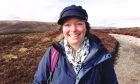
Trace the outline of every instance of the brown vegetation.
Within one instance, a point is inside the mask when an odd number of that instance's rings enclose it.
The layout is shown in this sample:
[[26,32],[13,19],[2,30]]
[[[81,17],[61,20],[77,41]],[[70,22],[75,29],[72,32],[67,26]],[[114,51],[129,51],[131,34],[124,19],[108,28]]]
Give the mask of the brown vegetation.
[[[29,84],[32,82],[34,74],[37,68],[39,62],[41,58],[49,46],[56,40],[58,40],[62,37],[59,31],[59,29],[57,30],[49,30],[49,31],[46,29],[47,32],[37,33],[28,33],[12,34],[4,35],[0,35],[0,67],[0,76],[1,84],[10,84],[8,83],[17,84]],[[107,29],[106,31],[98,30],[91,30],[91,34],[92,33],[96,35],[102,40],[104,45],[105,45],[112,55],[115,61],[116,56],[116,52],[118,44],[116,40],[112,37],[107,34],[108,33],[109,33]],[[37,25],[35,26],[33,25],[27,28],[33,27],[32,26],[40,28],[38,27],[41,25]],[[1,29],[5,27],[5,29],[8,28],[0,24]],[[117,30],[109,30],[110,31],[114,33]],[[17,27],[20,27],[15,25],[14,27],[19,28]],[[52,27],[53,26],[49,26],[48,28]],[[132,31],[131,34],[129,35],[132,35]],[[118,29],[117,32],[119,31]],[[14,24],[13,22],[12,24]],[[31,22],[30,24],[32,24]],[[52,29],[54,29],[53,27]],[[128,29],[127,31],[129,31]],[[134,31],[133,33],[135,33]]]
[[[0,38],[1,41],[0,42],[0,61],[0,76],[1,84],[6,84],[11,83],[15,84],[16,83],[31,83],[31,82],[33,78],[34,73],[43,54],[47,48],[47,47],[51,45],[51,38],[52,37],[53,39],[53,36],[52,33],[48,33],[48,32],[46,33],[41,33],[23,34],[6,35],[2,35]],[[49,35],[52,35],[50,38],[50,36]]]
[[140,38],[140,27],[136,27],[132,28],[127,28],[113,29],[104,29],[100,30],[96,29],[95,31],[99,31],[103,33],[110,33],[121,34],[134,36]]

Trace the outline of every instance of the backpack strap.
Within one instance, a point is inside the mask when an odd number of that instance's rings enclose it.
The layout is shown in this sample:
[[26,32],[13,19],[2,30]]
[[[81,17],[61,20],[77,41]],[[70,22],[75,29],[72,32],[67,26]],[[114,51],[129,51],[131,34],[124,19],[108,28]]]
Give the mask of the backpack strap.
[[57,61],[58,61],[59,53],[54,47],[52,48],[51,49],[51,64],[50,69],[51,67],[51,71],[53,74]]
[[53,72],[54,72],[57,61],[58,61],[59,53],[53,46],[51,49],[51,56],[50,54],[51,58],[50,71],[50,75],[47,81],[47,84],[52,84],[52,80]]

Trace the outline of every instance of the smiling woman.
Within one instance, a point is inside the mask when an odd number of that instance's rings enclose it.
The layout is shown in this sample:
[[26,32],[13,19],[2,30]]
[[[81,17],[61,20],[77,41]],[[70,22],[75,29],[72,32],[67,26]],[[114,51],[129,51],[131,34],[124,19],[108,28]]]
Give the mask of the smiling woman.
[[[110,53],[108,51],[101,42],[101,40],[97,37],[96,36],[89,33],[90,27],[88,21],[87,23],[88,17],[88,15],[85,9],[82,8],[82,6],[70,5],[72,6],[65,7],[60,14],[60,19],[59,17],[58,24],[60,25],[63,32],[64,38],[59,42],[51,46],[47,51],[43,57],[40,63],[37,71],[34,77],[33,84],[48,84],[48,82],[52,84],[118,84],[117,78],[114,70]],[[59,54],[57,56],[59,56],[57,60],[58,61],[53,61],[52,57],[57,57],[53,54],[57,53],[51,49],[55,49]],[[52,62],[56,62],[56,65],[54,70],[52,73],[51,68],[52,68],[51,64]]]

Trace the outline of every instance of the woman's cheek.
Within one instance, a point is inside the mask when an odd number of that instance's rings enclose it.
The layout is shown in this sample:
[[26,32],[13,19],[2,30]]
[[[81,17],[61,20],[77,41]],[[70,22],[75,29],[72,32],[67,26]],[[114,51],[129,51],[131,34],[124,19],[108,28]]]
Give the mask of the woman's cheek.
[[63,29],[63,32],[64,36],[69,35],[69,31],[71,30],[68,29]]
[[82,33],[84,34],[84,32],[85,34],[87,30],[85,29],[87,28],[82,27],[84,28],[79,28],[78,30]]

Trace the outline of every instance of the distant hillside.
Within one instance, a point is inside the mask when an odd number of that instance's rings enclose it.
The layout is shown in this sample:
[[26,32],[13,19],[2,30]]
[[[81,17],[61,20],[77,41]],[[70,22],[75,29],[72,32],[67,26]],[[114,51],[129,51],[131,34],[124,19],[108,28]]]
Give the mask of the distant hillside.
[[29,21],[0,21],[0,34],[9,33],[15,33],[30,32],[39,32],[52,31],[60,29],[59,28],[59,26],[55,23],[43,22]]
[[109,27],[97,26],[92,26],[91,29],[118,29],[118,27]]
[[[59,29],[59,25],[58,27],[57,23],[53,22],[45,22],[31,21],[25,21],[13,20],[9,21],[11,20],[3,20],[5,21],[0,21],[0,34],[5,34],[18,33],[33,32],[40,32],[51,31],[55,31],[53,30],[57,31]],[[106,27],[98,26],[94,26],[90,28],[93,29],[118,29],[115,27]]]

